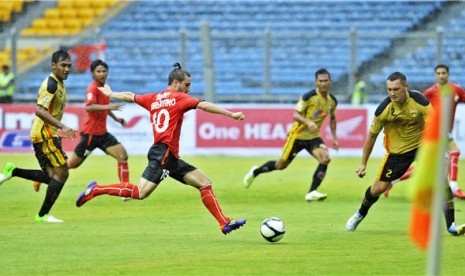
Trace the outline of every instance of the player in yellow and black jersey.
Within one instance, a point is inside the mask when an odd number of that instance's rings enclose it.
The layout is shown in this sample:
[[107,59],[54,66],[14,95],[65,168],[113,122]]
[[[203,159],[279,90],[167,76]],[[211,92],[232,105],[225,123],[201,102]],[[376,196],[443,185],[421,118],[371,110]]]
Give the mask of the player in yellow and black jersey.
[[[51,116],[59,122],[63,117],[65,102],[66,104],[66,91],[63,80],[51,73],[42,83],[38,92],[37,105],[43,107],[47,112]],[[51,139],[59,137],[57,130],[58,130],[57,124],[50,124],[39,117],[35,117],[31,129],[30,135],[32,143],[39,143]]]
[[304,149],[318,160],[319,164],[313,176],[311,187],[305,197],[306,201],[323,200],[328,196],[316,190],[320,185],[325,176],[330,159],[328,151],[324,142],[320,136],[320,128],[325,118],[329,115],[330,121],[330,127],[333,139],[332,146],[336,151],[339,147],[336,134],[336,112],[337,100],[330,92],[331,78],[330,74],[326,69],[322,68],[315,72],[315,81],[316,89],[310,91],[302,95],[294,109],[293,118],[295,122],[290,130],[280,159],[276,161],[269,161],[260,166],[253,166],[249,171],[244,178],[244,186],[248,189],[258,174],[284,169],[290,164],[298,153]]
[[61,143],[61,139],[58,134],[58,129],[61,129],[64,136],[75,139],[74,130],[64,125],[61,121],[63,114],[66,101],[66,91],[63,81],[67,78],[71,68],[72,63],[69,53],[63,50],[58,50],[52,54],[51,62],[52,72],[44,81],[40,87],[38,95],[34,121],[31,130],[30,135],[36,157],[42,169],[43,170],[32,170],[19,168],[10,162],[6,164],[0,176],[0,184],[15,176],[30,180],[48,184],[46,195],[42,206],[35,218],[37,222],[62,222],[62,220],[56,218],[49,214],[49,213],[60,193],[68,177],[68,168],[66,160],[66,155],[62,149]]
[[[409,90],[405,75],[399,72],[395,72],[388,76],[386,83],[389,96],[379,105],[375,112],[375,115],[364,145],[361,163],[356,172],[359,177],[364,177],[366,173],[366,169],[368,161],[379,133],[384,129],[384,145],[386,149],[386,153],[379,170],[375,181],[373,185],[367,188],[359,210],[346,222],[346,231],[355,231],[360,222],[366,217],[369,210],[374,203],[376,203],[382,193],[391,185],[392,181],[399,179],[409,168],[415,158],[416,152],[420,144],[422,134],[425,121],[428,115],[432,110],[430,102],[424,95],[417,91]],[[455,226],[455,212],[451,190],[447,184],[449,201],[444,211],[447,227],[449,232],[454,235],[463,235],[465,232],[465,224],[460,226]]]
[[384,128],[384,145],[387,153],[394,154],[403,154],[416,149],[419,145],[426,116],[427,116],[431,109],[429,102],[420,92],[412,90],[405,93],[405,102],[401,104],[395,102],[389,97],[384,100],[376,109],[375,116],[369,131],[372,137],[378,135]]

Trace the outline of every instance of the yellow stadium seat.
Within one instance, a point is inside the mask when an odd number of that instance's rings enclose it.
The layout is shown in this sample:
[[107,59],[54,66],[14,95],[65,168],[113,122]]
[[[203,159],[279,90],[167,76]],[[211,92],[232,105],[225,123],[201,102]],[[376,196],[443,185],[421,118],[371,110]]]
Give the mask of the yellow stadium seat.
[[60,14],[62,18],[66,19],[71,18],[75,18],[77,15],[77,10],[73,9],[68,9],[68,8],[66,9],[60,9]]
[[35,55],[37,53],[37,49],[34,47],[24,47],[19,50],[29,56]]
[[117,1],[118,3],[118,0],[104,0],[101,2],[105,2],[107,5],[107,7],[113,6]]
[[20,35],[25,36],[33,35],[35,34],[33,29],[31,28],[25,28],[20,31]]
[[90,7],[90,1],[72,1],[73,5],[74,8],[79,9],[86,8]]
[[78,19],[69,19],[64,21],[64,26],[70,28],[81,28],[82,26],[82,22]]
[[23,4],[24,4],[22,0],[18,0],[13,2],[13,10],[16,14],[17,13],[21,12],[23,8]]
[[10,21],[11,17],[11,14],[6,12],[7,11],[0,11],[0,22],[6,22]]
[[56,8],[50,8],[52,9],[47,9],[44,14],[44,16],[45,18],[54,19],[60,18],[60,10]]
[[63,28],[64,26],[64,21],[66,20],[60,19],[51,19],[47,20],[47,25],[49,29],[53,29],[51,30],[53,33],[54,28],[55,29]]
[[7,1],[2,1],[1,0],[0,5],[1,10],[5,10],[10,12],[11,13],[13,11],[14,7],[14,3],[10,1],[6,2]]
[[76,19],[70,19],[65,21],[65,27],[67,30],[69,34],[75,34],[81,31],[83,23],[80,20]]
[[94,18],[83,18],[81,19],[80,19],[82,23],[83,26],[85,26],[89,24],[93,21],[94,21]]
[[0,52],[0,59],[6,60],[10,58],[9,54],[5,52]]
[[68,35],[74,35],[80,32],[81,30],[81,28],[67,28],[66,30],[68,33]]
[[103,15],[107,10],[106,8],[99,8],[101,9],[97,9],[95,10],[96,16],[98,16]]
[[58,3],[58,8],[60,9],[64,8],[69,9],[67,8],[71,9],[73,8],[73,4],[72,1],[66,0],[60,0]]
[[48,28],[37,28],[32,27],[28,28],[21,30],[20,34],[23,35],[31,35],[29,36],[42,35],[49,34],[49,32]]
[[50,35],[51,33],[49,29],[47,28],[32,28],[33,30],[33,34],[36,35]]
[[85,8],[87,9],[79,9],[77,12],[77,17],[84,19],[84,18],[86,19],[90,18],[94,18],[96,14],[95,15],[95,10],[94,10],[90,8]]
[[34,19],[31,25],[32,28],[37,29],[43,29],[47,28],[47,20],[43,19],[39,19],[41,18],[37,19]]
[[73,33],[67,28],[63,27],[62,28],[58,28],[54,29],[52,35],[60,36],[65,35],[69,35]]
[[3,22],[7,22],[11,20],[12,7],[11,3],[1,3],[0,1],[0,21]]
[[99,9],[108,7],[107,6],[107,3],[104,1],[94,1],[92,2],[91,2],[90,6],[95,9]]
[[16,56],[19,62],[21,62],[25,61],[28,57],[28,55],[20,51],[18,51]]

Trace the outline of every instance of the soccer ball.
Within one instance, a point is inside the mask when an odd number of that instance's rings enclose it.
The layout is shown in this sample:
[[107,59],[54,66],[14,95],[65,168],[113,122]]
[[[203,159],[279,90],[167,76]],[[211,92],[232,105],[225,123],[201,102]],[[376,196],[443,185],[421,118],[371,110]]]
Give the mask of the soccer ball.
[[260,228],[260,232],[264,239],[270,242],[276,242],[282,239],[285,233],[285,228],[284,224],[282,220],[276,217],[272,217],[265,219],[262,223]]

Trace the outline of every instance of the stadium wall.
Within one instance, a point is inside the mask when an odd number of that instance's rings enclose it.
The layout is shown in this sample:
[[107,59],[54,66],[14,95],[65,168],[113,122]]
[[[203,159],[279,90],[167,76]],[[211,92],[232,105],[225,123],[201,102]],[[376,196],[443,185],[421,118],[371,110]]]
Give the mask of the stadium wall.
[[[191,111],[185,114],[180,144],[181,156],[192,155],[224,155],[247,156],[279,156],[286,137],[287,130],[292,126],[292,113],[293,105],[253,105],[222,105],[233,111],[243,111],[246,117],[245,121],[238,121],[200,111]],[[19,153],[32,154],[33,152],[29,136],[29,130],[35,115],[35,104],[14,104],[12,105],[0,105],[0,153]],[[364,140],[375,111],[376,105],[368,105],[361,107],[354,107],[346,105],[340,105],[337,111],[339,151],[330,150],[333,157],[360,157]],[[134,104],[127,104],[122,111],[114,111],[117,115],[124,118],[128,123],[123,127],[109,118],[107,123],[108,131],[115,135],[126,147],[130,155],[145,155],[153,141],[153,136],[148,114],[145,110]],[[82,104],[71,104],[66,106],[66,111],[62,121],[66,125],[78,130],[84,122],[86,113]],[[465,121],[460,118],[465,118],[465,106],[459,105],[457,111],[453,136],[460,148],[465,149]],[[381,133],[374,148],[372,156],[379,157],[384,156],[383,138]],[[327,119],[321,129],[321,135],[330,149],[331,144],[331,136]],[[67,152],[72,151],[80,138],[73,140],[65,138],[62,145]],[[103,154],[98,149],[93,154]]]

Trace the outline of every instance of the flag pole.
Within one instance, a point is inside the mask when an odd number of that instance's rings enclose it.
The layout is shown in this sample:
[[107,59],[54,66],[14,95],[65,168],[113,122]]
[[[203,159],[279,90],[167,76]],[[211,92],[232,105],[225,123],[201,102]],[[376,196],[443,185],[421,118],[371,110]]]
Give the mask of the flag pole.
[[445,185],[448,185],[447,180],[446,167],[444,156],[447,151],[447,140],[449,129],[449,125],[451,113],[451,99],[452,92],[449,84],[440,85],[440,116],[439,151],[439,155],[436,160],[438,173],[436,175],[434,193],[433,199],[432,218],[430,222],[430,245],[428,253],[427,270],[427,275],[435,276],[440,274],[441,247],[442,243],[441,234],[441,229],[442,225],[441,221],[442,213],[446,199],[444,193]]

